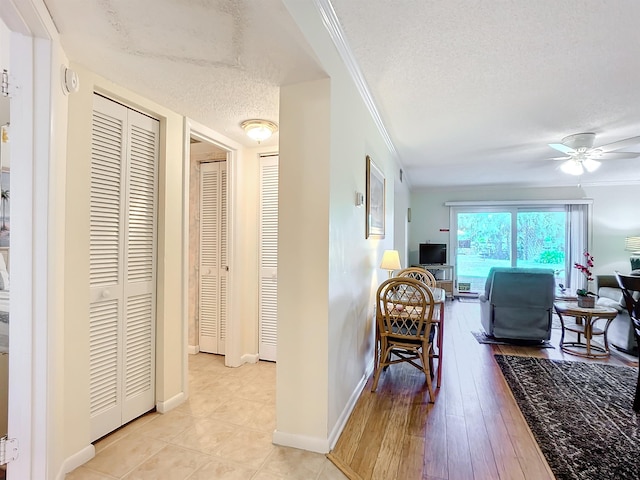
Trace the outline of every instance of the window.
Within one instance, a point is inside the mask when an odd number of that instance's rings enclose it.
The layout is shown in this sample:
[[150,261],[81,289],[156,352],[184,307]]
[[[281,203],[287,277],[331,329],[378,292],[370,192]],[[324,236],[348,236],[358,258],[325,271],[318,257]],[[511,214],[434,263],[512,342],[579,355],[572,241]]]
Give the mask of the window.
[[455,206],[452,210],[451,244],[456,246],[450,254],[456,269],[456,284],[458,291],[481,293],[484,289],[485,280],[491,267],[551,268],[555,272],[557,284],[561,284],[570,289],[578,288],[580,279],[570,266],[581,258],[587,244],[588,205],[583,204],[537,205],[497,205]]

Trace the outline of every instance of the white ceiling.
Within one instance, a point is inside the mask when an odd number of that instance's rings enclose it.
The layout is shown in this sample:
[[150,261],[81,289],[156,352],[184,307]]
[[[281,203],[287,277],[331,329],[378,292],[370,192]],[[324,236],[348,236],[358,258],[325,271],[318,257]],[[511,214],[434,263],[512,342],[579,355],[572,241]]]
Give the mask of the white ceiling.
[[[523,186],[640,183],[640,159],[607,160],[597,172],[574,178],[558,171],[559,161],[547,160],[559,154],[546,145],[578,132],[596,132],[596,146],[640,135],[640,2],[601,0],[504,0],[482,1],[456,0],[331,0],[350,48],[362,72],[412,187],[514,184]],[[278,86],[322,77],[324,73],[280,0],[45,0],[61,35],[63,46],[70,59],[109,79],[211,127],[242,144],[251,145],[238,126],[242,120],[258,117],[278,122]],[[640,152],[640,144],[624,150]]]

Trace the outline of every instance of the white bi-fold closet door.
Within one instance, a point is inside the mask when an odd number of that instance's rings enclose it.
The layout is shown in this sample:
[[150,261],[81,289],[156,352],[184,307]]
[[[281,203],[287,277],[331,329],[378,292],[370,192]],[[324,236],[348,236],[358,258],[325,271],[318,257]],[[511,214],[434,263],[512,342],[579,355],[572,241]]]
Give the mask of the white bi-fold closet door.
[[200,163],[200,195],[199,284],[198,296],[199,340],[199,350],[207,353],[224,354],[225,349],[227,310],[227,279],[228,275],[227,244],[227,165],[225,161]]
[[153,408],[155,404],[155,341],[157,194],[159,131],[158,121],[99,95],[94,94],[91,154],[89,279],[90,283],[89,327],[90,339],[90,410],[91,442]]
[[277,327],[277,275],[278,253],[277,245],[278,241],[278,156],[265,156],[260,158],[260,217],[259,240],[259,356],[263,360],[276,361]]

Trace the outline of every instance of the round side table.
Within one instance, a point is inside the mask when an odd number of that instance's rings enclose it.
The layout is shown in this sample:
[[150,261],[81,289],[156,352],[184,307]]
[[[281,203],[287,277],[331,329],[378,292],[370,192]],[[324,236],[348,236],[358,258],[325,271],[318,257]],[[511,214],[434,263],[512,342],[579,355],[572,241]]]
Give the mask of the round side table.
[[[562,327],[562,332],[560,342],[560,347],[562,351],[575,355],[588,358],[599,358],[608,357],[610,353],[607,337],[607,331],[609,326],[617,314],[616,310],[610,307],[596,306],[593,308],[588,308],[578,307],[576,302],[558,302],[554,304],[554,308],[559,317]],[[577,334],[577,341],[564,342],[564,336],[567,331],[573,332]],[[602,335],[603,339],[604,347],[592,344],[592,337]],[[567,323],[562,316],[570,316],[575,318],[575,323]],[[596,327],[595,325],[598,320],[606,320],[604,327]]]

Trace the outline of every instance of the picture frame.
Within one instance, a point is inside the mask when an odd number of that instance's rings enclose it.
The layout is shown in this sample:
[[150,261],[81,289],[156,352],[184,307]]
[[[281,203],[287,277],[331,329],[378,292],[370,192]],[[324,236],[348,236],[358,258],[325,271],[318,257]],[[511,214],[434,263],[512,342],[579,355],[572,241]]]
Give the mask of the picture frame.
[[385,236],[385,199],[386,181],[383,173],[375,164],[368,154],[366,160],[366,238],[376,238],[383,239]]

